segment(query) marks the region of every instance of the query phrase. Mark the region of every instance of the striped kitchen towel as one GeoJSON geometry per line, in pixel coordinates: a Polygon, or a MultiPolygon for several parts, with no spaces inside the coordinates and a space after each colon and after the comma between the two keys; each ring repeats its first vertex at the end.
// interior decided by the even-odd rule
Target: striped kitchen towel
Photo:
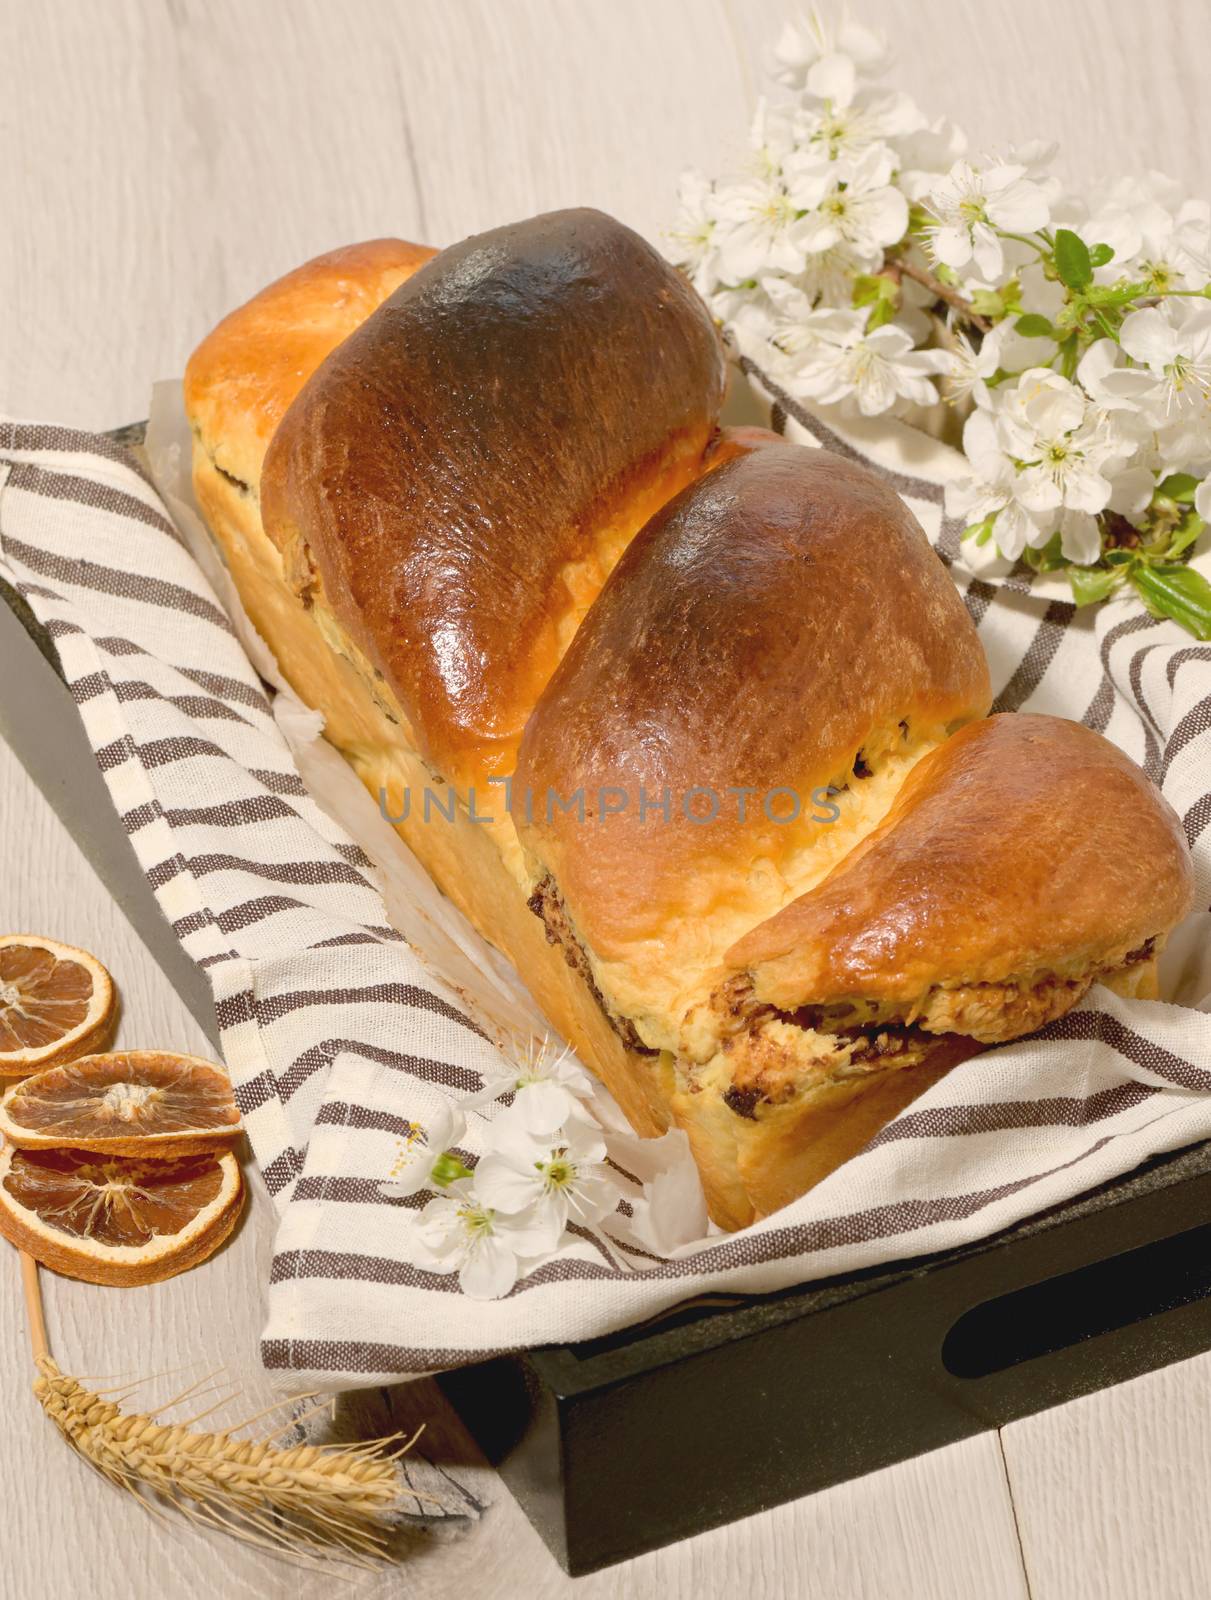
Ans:
{"type": "MultiPolygon", "coordinates": [[[[257,1160],[279,1212],[262,1354],[289,1389],[364,1385],[475,1360],[497,1351],[599,1335],[701,1292],[751,1293],[960,1246],[1130,1170],[1149,1157],[1211,1137],[1211,650],[1123,601],[1083,613],[1029,572],[975,566],[942,512],[942,488],[954,454],[901,427],[839,433],[765,384],[777,424],[793,436],[872,461],[912,505],[964,595],[989,655],[999,706],[1072,716],[1102,730],[1152,773],[1184,821],[1197,863],[1199,910],[1172,941],[1164,967],[1167,1003],[1128,1001],[1097,988],[1080,1008],[1032,1039],[986,1053],[958,1068],[885,1129],[863,1153],[793,1205],[745,1231],[642,1252],[607,1220],[525,1273],[503,1300],[468,1300],[453,1277],[411,1264],[401,1221],[416,1202],[378,1192],[411,1123],[426,1123],[446,1098],[471,1096],[499,1060],[490,1029],[468,1001],[468,972],[510,989],[491,952],[426,897],[418,876],[387,913],[381,874],[347,827],[318,804],[292,753],[307,713],[271,688],[273,671],[222,604],[223,576],[196,546],[171,487],[173,517],[144,469],[109,439],[47,426],[0,422],[0,576],[23,596],[52,639],[117,810],[166,916],[213,986],[223,1049],[257,1160]]],[[[482,1113],[472,1113],[464,1145],[475,1156],[482,1113]]]]}

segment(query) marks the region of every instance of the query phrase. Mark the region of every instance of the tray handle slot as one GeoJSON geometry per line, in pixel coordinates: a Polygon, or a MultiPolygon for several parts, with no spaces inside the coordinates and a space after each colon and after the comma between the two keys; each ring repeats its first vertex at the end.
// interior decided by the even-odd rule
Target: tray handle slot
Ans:
{"type": "Polygon", "coordinates": [[[1211,1224],[1206,1224],[984,1301],[959,1316],[946,1334],[941,1351],[942,1364],[951,1375],[965,1380],[986,1377],[1042,1356],[1054,1354],[1088,1340],[1211,1296],[1211,1224]]]}

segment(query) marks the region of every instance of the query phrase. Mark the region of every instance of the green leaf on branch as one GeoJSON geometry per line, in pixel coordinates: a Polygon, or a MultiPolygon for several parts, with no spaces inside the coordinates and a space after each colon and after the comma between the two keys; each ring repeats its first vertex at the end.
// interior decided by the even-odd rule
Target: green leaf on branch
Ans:
{"type": "Polygon", "coordinates": [[[1063,340],[1059,347],[1059,353],[1061,360],[1061,374],[1070,381],[1075,375],[1081,352],[1079,336],[1075,332],[1063,340]]]}
{"type": "Polygon", "coordinates": [[[1147,608],[1154,615],[1172,618],[1202,642],[1211,640],[1211,583],[1192,567],[1179,563],[1167,564],[1141,565],[1131,573],[1132,580],[1147,608]]]}
{"type": "Polygon", "coordinates": [[[1142,297],[1146,297],[1153,293],[1148,283],[1144,282],[1122,280],[1116,284],[1107,286],[1092,284],[1087,287],[1084,293],[1085,298],[1091,305],[1112,306],[1126,305],[1142,297]]]}
{"type": "Polygon", "coordinates": [[[979,315],[992,320],[998,320],[1006,314],[1006,305],[1001,293],[993,290],[977,289],[972,292],[970,297],[973,310],[979,315]]]}
{"type": "Polygon", "coordinates": [[[1186,514],[1178,526],[1166,552],[1167,558],[1172,559],[1181,555],[1197,542],[1205,527],[1204,519],[1191,509],[1186,514]]]}
{"type": "Polygon", "coordinates": [[[1055,262],[1060,279],[1067,287],[1075,291],[1083,290],[1092,280],[1093,266],[1089,250],[1082,239],[1074,231],[1060,227],[1056,232],[1055,247],[1055,262]]]}
{"type": "Polygon", "coordinates": [[[852,295],[852,304],[857,308],[868,306],[872,307],[867,324],[867,330],[871,331],[891,321],[901,303],[901,293],[899,283],[888,274],[860,274],[855,277],[852,295]]]}
{"type": "Polygon", "coordinates": [[[1023,559],[1037,572],[1052,572],[1065,565],[1065,560],[1063,556],[1061,535],[1057,532],[1042,548],[1027,547],[1023,552],[1023,559]]]}
{"type": "Polygon", "coordinates": [[[1105,243],[1098,243],[1093,246],[1090,252],[1090,262],[1092,267],[1096,269],[1109,263],[1113,258],[1115,253],[1112,247],[1105,243]]]}
{"type": "Polygon", "coordinates": [[[962,540],[974,539],[977,546],[982,546],[986,544],[992,535],[998,513],[994,511],[985,517],[981,522],[973,524],[965,528],[960,536],[962,540]]]}
{"type": "Polygon", "coordinates": [[[1181,472],[1168,475],[1157,486],[1155,495],[1179,502],[1190,504],[1202,480],[1190,474],[1181,472]]]}
{"type": "Polygon", "coordinates": [[[891,279],[882,274],[857,274],[853,280],[852,302],[856,308],[872,304],[884,297],[889,288],[894,295],[896,291],[891,279]]]}
{"type": "Polygon", "coordinates": [[[1027,338],[1043,337],[1055,339],[1056,335],[1055,329],[1047,318],[1037,313],[1028,313],[1018,318],[1014,326],[1017,332],[1027,338]]]}
{"type": "Polygon", "coordinates": [[[1070,567],[1067,574],[1075,602],[1078,607],[1098,603],[1105,599],[1121,581],[1121,572],[1096,567],[1092,568],[1070,567]]]}

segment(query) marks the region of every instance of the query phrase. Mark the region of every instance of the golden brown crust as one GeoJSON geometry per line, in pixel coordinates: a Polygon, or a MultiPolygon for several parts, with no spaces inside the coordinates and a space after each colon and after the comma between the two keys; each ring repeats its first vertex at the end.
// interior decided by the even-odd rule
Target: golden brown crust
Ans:
{"type": "Polygon", "coordinates": [[[649,982],[653,970],[695,969],[699,978],[738,935],[777,909],[828,852],[847,848],[883,814],[871,805],[886,771],[943,737],[949,727],[988,710],[988,670],[973,624],[953,585],[903,501],[873,474],[825,451],[784,444],[736,458],[694,483],[647,525],[616,567],[529,721],[520,752],[511,805],[522,843],[556,883],[579,936],[598,962],[598,983],[621,1010],[668,1007],[649,982]],[[844,785],[835,810],[812,796],[844,785]],[[583,793],[585,813],[567,803],[583,793]],[[785,820],[797,796],[800,818],[785,820]],[[671,797],[667,822],[658,803],[671,797]]]}
{"type": "Polygon", "coordinates": [[[219,323],[192,354],[185,372],[185,406],[192,425],[221,470],[256,494],[266,448],[288,407],[322,361],[388,297],[435,253],[431,248],[393,239],[379,239],[344,247],[313,259],[265,288],[219,323]]]}
{"type": "MultiPolygon", "coordinates": [[[[330,360],[290,410],[264,468],[268,533],[256,498],[265,441],[306,374],[390,293],[385,278],[408,264],[371,255],[337,270],[356,280],[342,318],[330,315],[332,272],[303,269],[235,315],[190,364],[196,492],[252,617],[302,699],[324,711],[327,735],[396,813],[404,790],[506,773],[532,703],[512,807],[532,856],[523,864],[508,818],[481,827],[463,809],[426,825],[417,805],[399,831],[440,887],[516,965],[551,1022],[609,1087],[638,1131],[655,1135],[675,1120],[689,1132],[714,1220],[733,1228],[768,1213],[821,1180],[976,1043],[905,1027],[904,1049],[881,1058],[879,1005],[869,1039],[814,1030],[770,1009],[801,997],[796,915],[848,872],[857,895],[867,854],[944,755],[967,748],[949,728],[987,711],[988,671],[964,606],[898,497],[862,469],[756,430],[716,433],[720,356],[700,306],[631,234],[594,213],[562,213],[460,245],[409,284],[330,360]],[[634,826],[634,812],[579,824],[573,811],[525,820],[524,792],[707,786],[813,787],[843,781],[833,826],[634,826]],[[548,875],[562,911],[558,943],[527,906],[527,894],[548,875]],[[641,521],[682,485],[710,474],[654,519],[606,580],[641,521]],[[733,975],[750,1007],[722,1017],[712,999],[733,975]],[[724,955],[747,933],[759,958],[729,968],[724,955]],[[629,1048],[636,1033],[662,1052],[629,1048]]],[[[1075,1001],[1082,976],[1011,972],[994,997],[996,961],[925,990],[923,1025],[1029,1023],[1075,1001]]],[[[961,932],[967,890],[992,894],[1006,876],[982,857],[1013,811],[998,771],[1004,806],[966,833],[966,865],[946,862],[945,829],[926,830],[938,913],[961,932]]],[[[1189,871],[1161,802],[1122,756],[1120,826],[1172,882],[1151,903],[1177,920],[1189,871]]],[[[1103,944],[1101,977],[1124,993],[1151,993],[1153,952],[1103,944]]],[[[881,938],[895,934],[893,873],[866,907],[881,938]]]]}
{"type": "Polygon", "coordinates": [[[294,403],[272,441],[265,463],[262,515],[296,588],[305,594],[317,575],[337,622],[398,699],[428,761],[460,786],[511,771],[520,730],[575,627],[620,551],[652,512],[698,472],[722,400],[724,369],[717,333],[697,296],[639,236],[599,212],[555,212],[454,245],[401,288],[332,355],[294,403]]]}
{"type": "Polygon", "coordinates": [[[882,1127],[960,1062],[979,1052],[975,1041],[951,1037],[934,1040],[921,1058],[908,1065],[893,1064],[866,1074],[820,1083],[778,1105],[760,1105],[753,1116],[739,1115],[720,1094],[680,1085],[671,1099],[675,1122],[686,1132],[708,1196],[711,1218],[722,1227],[733,1231],[773,1212],[797,1198],[859,1152],[882,1127]]]}
{"type": "Polygon", "coordinates": [[[721,428],[709,444],[703,459],[704,470],[709,471],[750,454],[772,447],[782,446],[788,443],[784,436],[763,427],[748,425],[739,425],[721,428]]]}
{"type": "Polygon", "coordinates": [[[464,807],[457,807],[450,823],[438,815],[426,826],[421,795],[435,780],[399,725],[392,722],[370,684],[317,628],[315,610],[307,611],[284,579],[280,554],[262,529],[256,503],[216,473],[203,447],[194,443],[194,486],[209,527],[220,545],[250,618],[273,652],[281,671],[305,703],[324,710],[326,738],[344,754],[372,796],[385,795],[388,816],[402,816],[406,791],[414,798],[407,818],[396,825],[399,834],[437,884],[485,938],[503,951],[520,973],[555,1030],[608,1087],[638,1132],[654,1136],[668,1129],[669,1113],[651,1059],[625,1049],[584,980],[569,968],[561,951],[547,942],[542,922],[532,914],[495,838],[499,830],[472,821],[464,807]]]}
{"type": "Polygon", "coordinates": [[[1193,904],[1193,872],[1181,822],[1140,768],[1101,735],[1068,720],[1028,714],[1000,715],[966,726],[912,771],[883,823],[822,884],[739,941],[727,956],[731,967],[751,971],[756,998],[783,1009],[861,997],[920,1008],[924,1026],[960,1028],[986,1039],[1016,1036],[1071,1008],[1091,979],[1169,932],[1193,904]],[[1007,995],[965,993],[930,1016],[930,991],[1008,985],[1007,995]],[[1020,989],[1040,984],[1070,991],[1039,1011],[1020,1001],[1020,989]],[[1008,1006],[1006,1029],[998,1028],[996,1015],[1008,1006]]]}
{"type": "MultiPolygon", "coordinates": [[[[262,446],[268,431],[258,396],[280,417],[284,391],[271,377],[292,364],[279,359],[274,338],[279,327],[290,345],[290,319],[316,331],[307,359],[315,368],[352,328],[327,312],[333,281],[324,261],[300,269],[237,312],[201,348],[190,365],[187,402],[195,428],[194,489],[205,518],[221,546],[251,620],[271,647],[286,678],[305,702],[324,710],[327,737],[344,752],[372,793],[387,792],[389,809],[398,811],[406,788],[417,798],[435,777],[410,742],[411,730],[402,707],[339,633],[321,583],[306,608],[288,581],[280,549],[265,534],[258,502],[259,459],[244,467],[252,492],[221,467],[232,462],[231,441],[245,435],[262,446]]],[[[512,826],[486,828],[472,822],[460,806],[453,821],[424,826],[419,803],[398,830],[439,885],[487,938],[502,948],[522,973],[551,1022],[609,1087],[638,1131],[655,1135],[668,1127],[669,1114],[652,1058],[625,1048],[590,990],[545,937],[501,852],[508,842],[497,837],[512,826]]],[[[384,296],[381,254],[373,247],[355,247],[334,257],[341,275],[355,280],[341,304],[365,317],[384,296]]],[[[606,574],[586,562],[584,572],[567,574],[586,607],[606,574]]],[[[759,430],[741,430],[745,447],[754,447],[759,430]]],[[[734,447],[733,431],[725,429],[721,440],[734,447]]],[[[720,375],[712,364],[711,383],[720,375]]]]}

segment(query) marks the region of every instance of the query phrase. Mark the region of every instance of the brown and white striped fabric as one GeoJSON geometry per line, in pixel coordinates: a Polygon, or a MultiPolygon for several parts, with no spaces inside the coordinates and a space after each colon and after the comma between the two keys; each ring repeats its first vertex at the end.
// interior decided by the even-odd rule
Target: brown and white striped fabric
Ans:
{"type": "MultiPolygon", "coordinates": [[[[919,441],[911,465],[881,462],[937,544],[981,629],[1001,706],[1070,715],[1103,730],[1157,778],[1184,821],[1198,865],[1200,911],[1172,947],[1168,978],[1182,1004],[1126,1002],[1102,990],[1042,1035],[967,1062],[883,1131],[867,1150],[800,1201],[739,1235],[713,1237],[663,1258],[622,1245],[609,1228],[582,1234],[497,1303],[467,1300],[451,1277],[410,1265],[400,1224],[412,1202],[379,1195],[409,1121],[425,1122],[441,1096],[474,1093],[494,1055],[487,1038],[388,923],[371,862],[306,792],[275,719],[271,697],[152,485],[131,458],[106,438],[39,425],[0,423],[0,575],[23,595],[52,638],[116,808],[168,919],[213,986],[222,1043],[258,1163],[280,1212],[262,1353],[290,1389],[368,1384],[474,1360],[494,1351],[598,1335],[703,1292],[759,1292],[973,1241],[1132,1168],[1149,1157],[1211,1136],[1211,648],[1123,603],[1077,615],[1066,601],[1034,595],[1027,574],[975,574],[942,512],[939,479],[919,441]]],[[[773,391],[777,420],[791,433],[862,455],[863,450],[773,391]]]]}

